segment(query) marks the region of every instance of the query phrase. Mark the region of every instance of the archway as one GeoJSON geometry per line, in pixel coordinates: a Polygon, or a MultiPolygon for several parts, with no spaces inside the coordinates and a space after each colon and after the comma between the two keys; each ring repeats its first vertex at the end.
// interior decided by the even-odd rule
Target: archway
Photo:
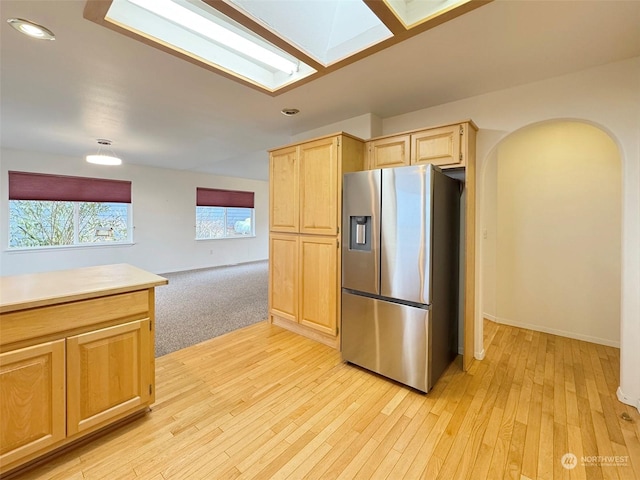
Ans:
{"type": "Polygon", "coordinates": [[[481,217],[481,313],[488,319],[506,324],[619,347],[620,335],[621,261],[621,220],[622,204],[621,159],[617,145],[605,131],[589,123],[572,120],[554,120],[527,126],[508,135],[494,149],[487,159],[483,172],[483,197],[481,217]]]}

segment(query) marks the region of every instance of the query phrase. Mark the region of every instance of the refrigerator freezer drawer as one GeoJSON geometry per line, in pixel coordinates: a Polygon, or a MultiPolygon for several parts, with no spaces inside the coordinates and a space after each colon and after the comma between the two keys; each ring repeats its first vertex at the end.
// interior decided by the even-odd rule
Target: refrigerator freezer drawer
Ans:
{"type": "Polygon", "coordinates": [[[424,392],[428,392],[432,386],[430,363],[430,310],[385,301],[373,298],[357,295],[343,291],[342,296],[342,359],[424,392]]]}

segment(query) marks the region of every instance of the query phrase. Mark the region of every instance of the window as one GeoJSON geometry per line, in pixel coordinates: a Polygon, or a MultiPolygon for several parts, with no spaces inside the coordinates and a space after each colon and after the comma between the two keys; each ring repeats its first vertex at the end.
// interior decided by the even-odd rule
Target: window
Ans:
{"type": "Polygon", "coordinates": [[[254,223],[254,192],[249,192],[213,189],[197,188],[196,215],[196,239],[207,239],[249,237],[255,236],[254,223]]]}
{"type": "Polygon", "coordinates": [[[24,248],[126,243],[131,241],[131,182],[124,181],[19,172],[9,172],[9,248],[24,248]]]}

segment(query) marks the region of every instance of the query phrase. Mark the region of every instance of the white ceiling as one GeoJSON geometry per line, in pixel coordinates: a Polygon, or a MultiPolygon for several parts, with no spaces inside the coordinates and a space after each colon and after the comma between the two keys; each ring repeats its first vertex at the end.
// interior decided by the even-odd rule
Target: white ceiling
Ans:
{"type": "Polygon", "coordinates": [[[496,1],[410,39],[274,98],[84,19],[84,0],[15,1],[0,0],[0,146],[8,148],[81,157],[97,150],[96,138],[112,139],[114,151],[128,163],[263,179],[267,178],[267,149],[288,143],[293,135],[369,112],[383,118],[640,55],[640,1],[496,1]],[[12,17],[26,18],[54,30],[56,41],[37,41],[19,34],[5,22],[12,17]],[[279,111],[285,107],[300,108],[300,115],[285,118],[279,111]]]}

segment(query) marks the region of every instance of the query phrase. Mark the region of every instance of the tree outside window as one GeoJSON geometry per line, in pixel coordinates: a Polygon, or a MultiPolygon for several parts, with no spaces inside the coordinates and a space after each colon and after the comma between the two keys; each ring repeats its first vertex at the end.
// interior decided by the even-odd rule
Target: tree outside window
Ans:
{"type": "Polygon", "coordinates": [[[101,202],[78,202],[19,200],[9,200],[10,213],[9,217],[10,229],[9,248],[57,246],[104,243],[120,243],[130,241],[129,212],[129,204],[101,202]]]}
{"type": "Polygon", "coordinates": [[[254,236],[253,218],[255,209],[249,208],[219,207],[196,206],[196,239],[210,239],[240,237],[254,236]]]}

